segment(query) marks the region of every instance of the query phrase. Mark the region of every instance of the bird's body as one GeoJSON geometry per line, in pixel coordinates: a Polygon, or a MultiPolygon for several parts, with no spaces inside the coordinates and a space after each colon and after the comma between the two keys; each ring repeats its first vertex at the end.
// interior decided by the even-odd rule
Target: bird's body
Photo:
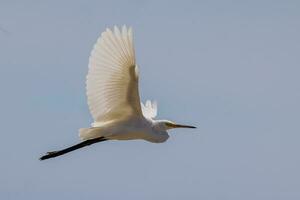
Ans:
{"type": "Polygon", "coordinates": [[[157,103],[147,100],[145,106],[140,100],[138,85],[139,75],[139,70],[135,58],[132,29],[123,26],[121,30],[115,26],[113,32],[109,29],[102,33],[94,46],[89,59],[89,69],[87,77],[86,86],[88,103],[90,111],[95,121],[90,128],[83,128],[79,130],[79,136],[83,142],[65,149],[58,151],[50,152],[41,158],[42,160],[58,156],[94,143],[109,140],[136,140],[141,139],[155,143],[161,143],[166,141],[169,137],[167,130],[173,128],[196,128],[192,126],[180,125],[167,120],[155,120],[157,113],[157,103]]]}
{"type": "Polygon", "coordinates": [[[85,140],[92,139],[100,137],[104,137],[111,140],[134,140],[141,139],[146,140],[150,142],[156,143],[160,143],[166,141],[169,137],[169,136],[166,130],[160,129],[159,123],[154,120],[145,118],[144,116],[138,117],[133,116],[128,118],[115,121],[115,120],[110,121],[105,123],[94,124],[95,126],[91,128],[86,128],[80,129],[80,139],[85,140]]]}

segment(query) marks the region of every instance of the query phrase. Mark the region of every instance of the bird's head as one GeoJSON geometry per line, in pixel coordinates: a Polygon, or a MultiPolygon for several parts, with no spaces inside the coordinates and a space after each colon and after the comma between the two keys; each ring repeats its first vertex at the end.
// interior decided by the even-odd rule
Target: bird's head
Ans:
{"type": "Polygon", "coordinates": [[[167,130],[175,128],[197,128],[194,126],[186,125],[178,124],[168,120],[159,120],[156,122],[156,126],[161,130],[167,130]]]}

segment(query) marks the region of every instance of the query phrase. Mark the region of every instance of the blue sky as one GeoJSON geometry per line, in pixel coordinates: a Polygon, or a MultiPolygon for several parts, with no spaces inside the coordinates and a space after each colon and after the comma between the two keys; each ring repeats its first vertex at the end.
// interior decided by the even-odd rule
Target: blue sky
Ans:
{"type": "Polygon", "coordinates": [[[300,199],[299,119],[300,115],[300,67],[300,2],[294,1],[119,1],[0,1],[0,89],[1,93],[0,116],[1,122],[0,161],[0,199],[131,199],[201,199],[259,200],[300,199]],[[94,43],[103,30],[114,25],[132,25],[134,30],[137,59],[140,69],[140,92],[143,100],[154,99],[158,100],[159,118],[196,125],[198,130],[171,130],[170,138],[165,144],[153,144],[142,141],[131,141],[125,142],[111,141],[95,145],[56,159],[41,162],[37,158],[47,151],[59,149],[78,142],[78,128],[89,126],[92,121],[86,102],[85,89],[85,79],[89,54],[94,43]]]}

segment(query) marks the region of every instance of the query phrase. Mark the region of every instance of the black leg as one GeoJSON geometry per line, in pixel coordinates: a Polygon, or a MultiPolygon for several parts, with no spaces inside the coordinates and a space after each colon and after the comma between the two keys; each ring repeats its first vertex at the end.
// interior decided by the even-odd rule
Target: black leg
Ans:
{"type": "Polygon", "coordinates": [[[108,140],[107,139],[103,137],[100,137],[98,138],[87,140],[72,146],[62,150],[49,152],[45,155],[39,158],[41,159],[39,160],[43,160],[55,157],[60,156],[67,153],[78,149],[92,144],[104,141],[108,140]]]}

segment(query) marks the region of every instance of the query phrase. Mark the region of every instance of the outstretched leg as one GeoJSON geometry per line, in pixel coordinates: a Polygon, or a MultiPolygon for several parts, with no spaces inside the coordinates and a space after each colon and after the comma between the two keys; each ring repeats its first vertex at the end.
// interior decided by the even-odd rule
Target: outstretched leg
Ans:
{"type": "Polygon", "coordinates": [[[92,144],[104,141],[108,140],[107,139],[103,137],[100,137],[98,138],[87,140],[72,146],[62,150],[57,151],[49,152],[45,155],[41,157],[40,156],[40,160],[43,160],[59,156],[67,153],[78,149],[92,144]]]}

